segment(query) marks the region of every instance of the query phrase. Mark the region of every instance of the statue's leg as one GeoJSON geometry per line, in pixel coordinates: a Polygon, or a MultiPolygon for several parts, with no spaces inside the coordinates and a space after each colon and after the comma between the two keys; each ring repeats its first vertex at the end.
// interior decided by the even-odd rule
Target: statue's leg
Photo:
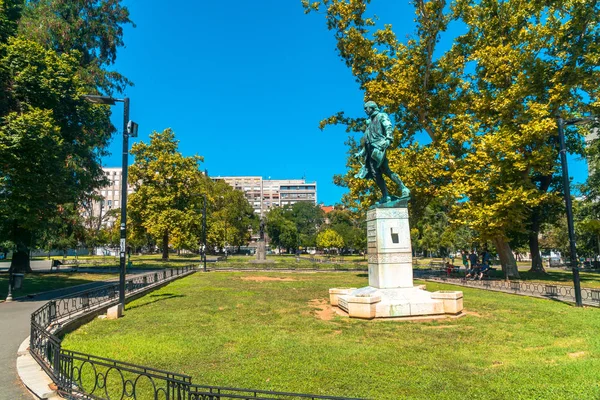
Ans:
{"type": "Polygon", "coordinates": [[[390,200],[388,194],[387,185],[382,174],[381,169],[376,160],[374,160],[372,156],[373,148],[369,146],[367,148],[367,156],[365,161],[365,165],[366,165],[372,178],[381,191],[382,195],[381,199],[379,200],[379,204],[383,204],[390,200]]]}
{"type": "Polygon", "coordinates": [[[388,194],[387,185],[382,174],[378,172],[375,176],[374,178],[377,185],[380,189],[382,193],[382,196],[379,202],[380,204],[386,203],[389,199],[388,194]]]}
{"type": "Polygon", "coordinates": [[[393,173],[389,167],[389,166],[386,159],[383,170],[384,174],[388,176],[394,183],[396,183],[401,191],[401,198],[408,198],[410,195],[410,191],[403,183],[397,174],[393,173]]]}

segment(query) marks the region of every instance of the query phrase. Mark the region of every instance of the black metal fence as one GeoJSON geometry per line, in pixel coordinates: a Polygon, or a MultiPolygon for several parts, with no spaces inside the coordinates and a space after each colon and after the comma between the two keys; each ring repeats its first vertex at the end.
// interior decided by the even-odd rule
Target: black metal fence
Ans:
{"type": "MultiPolygon", "coordinates": [[[[575,290],[573,286],[560,285],[514,280],[510,281],[493,279],[469,280],[459,277],[447,276],[446,270],[436,269],[414,269],[414,278],[432,279],[457,285],[475,288],[536,297],[549,298],[572,303],[575,303],[575,290]]],[[[600,289],[581,288],[582,300],[586,305],[600,307],[600,289]]]]}
{"type": "MultiPolygon", "coordinates": [[[[33,313],[31,319],[30,353],[55,383],[59,394],[67,399],[174,400],[209,400],[232,399],[264,400],[281,399],[289,400],[299,399],[358,400],[345,397],[338,397],[244,389],[193,384],[190,376],[63,349],[59,337],[62,326],[101,308],[118,303],[118,281],[107,285],[50,301],[33,313]]],[[[168,269],[137,276],[126,280],[126,296],[136,295],[146,289],[192,273],[196,267],[185,267],[168,269]]]]}

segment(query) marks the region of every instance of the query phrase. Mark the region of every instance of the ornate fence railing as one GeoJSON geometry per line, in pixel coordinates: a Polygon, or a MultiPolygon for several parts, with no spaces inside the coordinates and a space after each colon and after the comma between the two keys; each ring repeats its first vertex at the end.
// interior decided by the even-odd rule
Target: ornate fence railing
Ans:
{"type": "MultiPolygon", "coordinates": [[[[62,349],[60,340],[61,328],[66,324],[105,307],[118,303],[118,281],[103,286],[50,301],[34,312],[31,317],[30,353],[57,386],[57,392],[62,396],[69,399],[91,399],[152,400],[156,399],[173,400],[210,400],[233,399],[263,400],[282,399],[289,400],[298,399],[359,400],[346,397],[338,397],[244,389],[193,384],[190,376],[83,353],[62,349]]],[[[166,269],[126,279],[126,296],[134,295],[152,287],[192,273],[196,267],[166,269]]]]}
{"type": "MultiPolygon", "coordinates": [[[[516,280],[509,281],[493,279],[473,280],[467,280],[463,278],[447,276],[446,270],[428,269],[416,270],[415,268],[414,273],[415,278],[429,279],[433,279],[457,285],[476,288],[530,296],[548,298],[575,303],[575,289],[571,286],[550,284],[516,280]]],[[[581,288],[582,300],[586,305],[600,307],[600,289],[585,288],[581,288]]]]}

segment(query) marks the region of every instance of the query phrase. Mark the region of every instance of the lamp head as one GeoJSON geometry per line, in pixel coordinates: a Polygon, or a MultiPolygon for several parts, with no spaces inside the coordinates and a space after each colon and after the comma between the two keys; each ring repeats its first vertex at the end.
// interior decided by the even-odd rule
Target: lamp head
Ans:
{"type": "Polygon", "coordinates": [[[109,96],[93,95],[83,95],[82,97],[88,101],[95,104],[115,105],[117,99],[115,99],[109,96]]]}

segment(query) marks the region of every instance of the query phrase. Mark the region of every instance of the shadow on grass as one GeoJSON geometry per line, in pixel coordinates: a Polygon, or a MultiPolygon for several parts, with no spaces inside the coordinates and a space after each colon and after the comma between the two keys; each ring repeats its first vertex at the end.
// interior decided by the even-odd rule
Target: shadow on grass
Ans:
{"type": "MultiPolygon", "coordinates": [[[[531,280],[535,280],[567,284],[573,284],[573,276],[571,270],[567,271],[553,271],[541,272],[519,271],[520,276],[519,280],[526,281],[531,280]]],[[[600,275],[596,272],[584,271],[580,271],[580,280],[582,283],[589,282],[600,283],[600,275]]],[[[502,271],[495,271],[494,279],[495,278],[503,279],[503,275],[502,271]]]]}
{"type": "MultiPolygon", "coordinates": [[[[78,285],[91,283],[95,280],[76,278],[72,277],[66,274],[56,275],[30,273],[25,275],[22,288],[13,291],[13,297],[18,298],[24,296],[28,296],[39,293],[78,285]]],[[[0,278],[0,299],[5,299],[8,293],[8,274],[3,274],[0,278]]]]}
{"type": "Polygon", "coordinates": [[[545,299],[549,299],[549,300],[574,308],[577,306],[572,302],[568,302],[555,297],[548,296],[544,296],[545,299]]]}
{"type": "Polygon", "coordinates": [[[167,300],[175,298],[186,297],[185,295],[181,295],[170,293],[166,293],[162,294],[153,294],[145,296],[147,298],[154,298],[141,304],[137,304],[132,306],[126,307],[126,310],[130,310],[138,308],[152,304],[160,301],[167,300]]]}

